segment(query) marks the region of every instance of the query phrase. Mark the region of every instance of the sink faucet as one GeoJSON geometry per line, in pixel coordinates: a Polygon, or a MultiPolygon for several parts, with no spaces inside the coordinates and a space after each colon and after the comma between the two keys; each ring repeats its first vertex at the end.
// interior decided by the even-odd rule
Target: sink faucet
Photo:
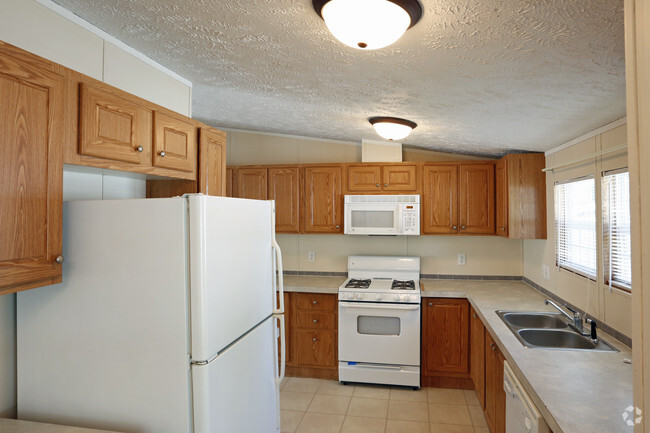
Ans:
{"type": "Polygon", "coordinates": [[[572,327],[578,332],[583,335],[589,335],[584,333],[583,328],[583,321],[581,316],[579,312],[571,308],[566,305],[563,306],[573,314],[573,315],[568,314],[566,311],[550,299],[546,299],[545,302],[546,305],[551,305],[554,307],[570,320],[572,323],[568,324],[572,327]]]}

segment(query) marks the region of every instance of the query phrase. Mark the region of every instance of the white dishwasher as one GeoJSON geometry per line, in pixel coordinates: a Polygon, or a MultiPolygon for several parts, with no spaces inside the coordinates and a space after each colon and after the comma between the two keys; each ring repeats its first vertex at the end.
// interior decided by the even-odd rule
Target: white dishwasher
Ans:
{"type": "Polygon", "coordinates": [[[504,361],[504,388],[506,396],[506,433],[548,433],[549,427],[541,415],[506,361],[504,361]]]}

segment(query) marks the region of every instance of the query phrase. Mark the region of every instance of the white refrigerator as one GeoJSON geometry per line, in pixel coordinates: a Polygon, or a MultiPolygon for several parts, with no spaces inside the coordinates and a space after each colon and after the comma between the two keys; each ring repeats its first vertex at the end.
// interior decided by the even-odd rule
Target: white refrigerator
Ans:
{"type": "Polygon", "coordinates": [[[179,198],[64,202],[63,245],[63,283],[19,293],[17,300],[18,419],[30,420],[135,433],[273,433],[280,431],[279,386],[284,374],[284,351],[281,254],[274,235],[274,202],[191,195],[179,198]]]}

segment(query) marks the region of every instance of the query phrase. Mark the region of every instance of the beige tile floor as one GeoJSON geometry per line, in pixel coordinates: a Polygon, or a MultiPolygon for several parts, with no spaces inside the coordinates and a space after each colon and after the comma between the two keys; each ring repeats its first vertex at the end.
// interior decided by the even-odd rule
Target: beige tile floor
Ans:
{"type": "Polygon", "coordinates": [[[436,388],[425,388],[415,391],[407,388],[375,385],[342,385],[336,381],[315,379],[295,378],[287,378],[281,386],[281,403],[282,433],[489,433],[478,399],[474,391],[470,391],[436,388]]]}

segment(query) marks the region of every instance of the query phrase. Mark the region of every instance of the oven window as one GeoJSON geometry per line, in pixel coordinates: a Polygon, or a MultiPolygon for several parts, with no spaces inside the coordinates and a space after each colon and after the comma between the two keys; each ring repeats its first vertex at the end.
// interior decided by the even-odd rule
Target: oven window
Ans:
{"type": "Polygon", "coordinates": [[[368,316],[359,315],[357,318],[357,331],[359,334],[372,335],[399,336],[401,326],[400,319],[396,317],[368,316]]]}
{"type": "Polygon", "coordinates": [[[395,211],[390,210],[386,211],[379,211],[359,210],[359,211],[351,210],[351,226],[357,228],[394,228],[394,217],[395,211]]]}

